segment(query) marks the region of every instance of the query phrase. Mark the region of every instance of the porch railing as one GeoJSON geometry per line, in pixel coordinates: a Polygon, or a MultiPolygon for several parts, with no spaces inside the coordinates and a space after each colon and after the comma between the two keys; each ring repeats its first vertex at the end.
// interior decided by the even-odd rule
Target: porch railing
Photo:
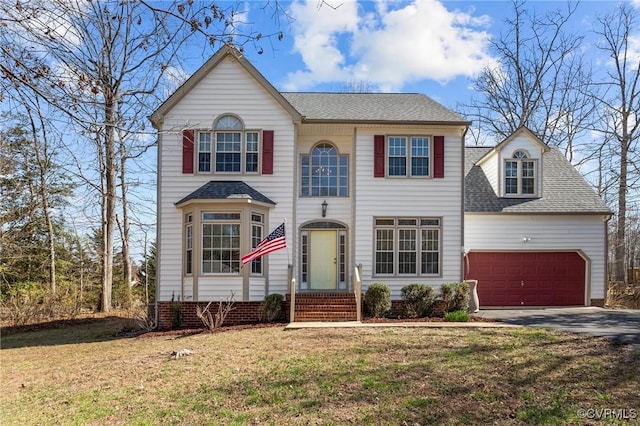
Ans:
{"type": "Polygon", "coordinates": [[[354,269],[354,286],[353,284],[355,298],[356,302],[356,319],[359,323],[361,321],[362,301],[362,285],[359,266],[354,269]]]}

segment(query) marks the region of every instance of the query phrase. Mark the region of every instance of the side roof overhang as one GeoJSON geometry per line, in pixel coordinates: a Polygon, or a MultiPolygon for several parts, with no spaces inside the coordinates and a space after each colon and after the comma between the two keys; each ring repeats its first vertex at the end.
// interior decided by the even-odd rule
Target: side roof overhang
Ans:
{"type": "Polygon", "coordinates": [[[302,118],[299,113],[275,88],[244,56],[238,49],[227,43],[220,49],[202,66],[190,77],[148,117],[155,129],[159,129],[165,115],[174,107],[193,89],[219,64],[229,56],[238,62],[272,97],[290,114],[294,122],[299,122],[302,118]]]}

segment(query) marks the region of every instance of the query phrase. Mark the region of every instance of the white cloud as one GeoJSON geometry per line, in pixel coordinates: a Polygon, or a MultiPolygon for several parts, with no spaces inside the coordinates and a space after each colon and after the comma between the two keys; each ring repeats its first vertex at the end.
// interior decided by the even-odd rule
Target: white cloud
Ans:
{"type": "Polygon", "coordinates": [[[487,52],[489,35],[484,29],[490,19],[485,16],[474,16],[473,12],[449,11],[437,0],[415,0],[409,4],[390,1],[379,1],[365,11],[363,5],[353,1],[344,1],[335,9],[323,5],[319,8],[317,0],[307,0],[306,3],[297,2],[292,5],[290,11],[296,22],[294,26],[294,50],[302,56],[307,69],[289,74],[285,86],[287,90],[303,90],[324,82],[368,81],[385,91],[399,91],[406,83],[427,79],[445,82],[457,76],[473,76],[493,60],[487,52]]]}

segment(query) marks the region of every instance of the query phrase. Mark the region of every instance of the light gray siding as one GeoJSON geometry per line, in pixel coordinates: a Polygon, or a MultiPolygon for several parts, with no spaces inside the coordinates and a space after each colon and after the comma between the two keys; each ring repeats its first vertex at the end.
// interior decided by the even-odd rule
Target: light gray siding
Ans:
{"type": "Polygon", "coordinates": [[[605,247],[606,241],[604,221],[604,216],[550,215],[535,215],[465,214],[465,250],[485,250],[542,251],[562,250],[581,251],[588,257],[590,269],[590,275],[587,279],[587,301],[591,298],[604,298],[604,292],[606,277],[606,268],[605,247]],[[529,242],[523,242],[524,237],[530,238],[529,242]]]}
{"type": "Polygon", "coordinates": [[[401,288],[405,285],[414,282],[428,283],[437,286],[444,282],[461,280],[462,208],[462,162],[463,154],[462,129],[406,126],[370,127],[361,126],[356,131],[355,188],[355,264],[363,264],[362,278],[364,290],[370,284],[376,282],[384,282],[392,288],[392,298],[399,298],[401,288]],[[373,266],[374,252],[374,218],[383,216],[392,217],[442,217],[441,258],[441,275],[437,277],[375,277],[373,266]],[[445,175],[444,179],[420,178],[374,178],[374,135],[445,135],[445,175]]]}
{"type": "MultiPolygon", "coordinates": [[[[290,115],[236,61],[228,57],[215,68],[165,116],[162,125],[159,149],[160,164],[158,214],[162,229],[159,235],[159,274],[160,278],[158,300],[171,300],[172,295],[181,295],[183,264],[182,258],[184,225],[182,211],[173,204],[210,180],[241,180],[278,203],[269,211],[268,221],[265,225],[265,235],[281,223],[286,218],[292,218],[293,202],[294,127],[290,115]],[[226,113],[235,114],[243,120],[246,129],[273,130],[275,135],[274,152],[274,175],[226,174],[198,173],[191,175],[182,173],[182,129],[212,129],[215,118],[226,113]]],[[[233,290],[238,301],[243,299],[242,279],[236,278],[198,277],[198,300],[225,300],[233,290]]],[[[286,289],[288,255],[286,249],[270,254],[268,274],[270,290],[284,293],[286,289]]],[[[260,301],[264,296],[264,280],[258,280],[258,288],[250,288],[247,298],[260,301]]],[[[201,267],[197,257],[194,261],[194,269],[201,267]]]]}

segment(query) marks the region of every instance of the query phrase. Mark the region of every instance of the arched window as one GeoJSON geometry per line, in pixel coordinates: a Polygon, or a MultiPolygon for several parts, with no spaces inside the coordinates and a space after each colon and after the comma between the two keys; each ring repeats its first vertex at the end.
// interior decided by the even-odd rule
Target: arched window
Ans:
{"type": "Polygon", "coordinates": [[[509,196],[532,196],[536,194],[536,164],[535,160],[530,160],[528,154],[522,150],[516,150],[513,154],[511,159],[506,160],[505,165],[505,194],[509,196]]]}
{"type": "Polygon", "coordinates": [[[338,196],[343,197],[348,196],[348,156],[339,154],[337,150],[331,143],[323,142],[316,145],[309,154],[302,155],[301,166],[301,196],[306,197],[338,196]]]}
{"type": "Polygon", "coordinates": [[[231,115],[223,115],[214,122],[213,131],[199,131],[198,136],[198,172],[206,172],[255,173],[259,172],[259,131],[246,131],[243,123],[238,117],[231,115]],[[212,157],[216,160],[212,166],[212,157]]]}

